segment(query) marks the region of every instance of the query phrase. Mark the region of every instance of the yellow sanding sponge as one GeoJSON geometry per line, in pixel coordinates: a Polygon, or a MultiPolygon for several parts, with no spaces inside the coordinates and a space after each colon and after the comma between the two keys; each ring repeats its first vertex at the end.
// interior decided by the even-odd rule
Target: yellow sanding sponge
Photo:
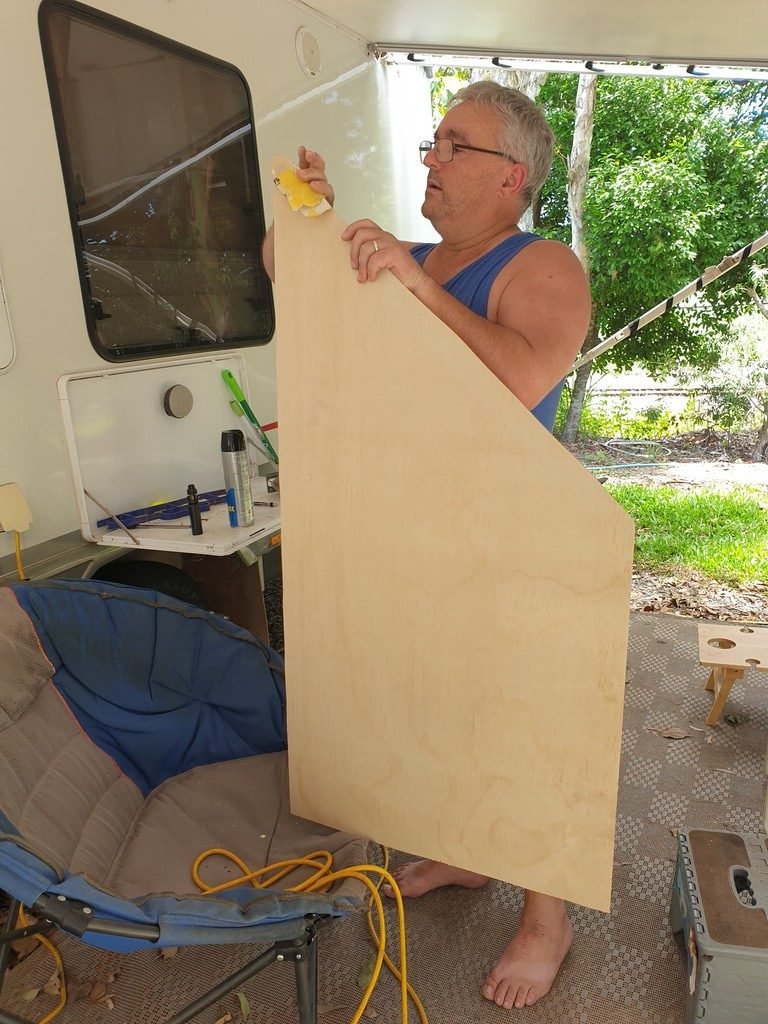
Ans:
{"type": "Polygon", "coordinates": [[[284,158],[276,158],[273,165],[273,179],[276,186],[286,197],[292,210],[301,212],[304,216],[317,216],[329,209],[330,205],[324,197],[312,189],[309,183],[303,181],[299,178],[295,168],[284,158]]]}
{"type": "Polygon", "coordinates": [[[309,183],[301,181],[294,169],[289,169],[277,176],[277,182],[288,198],[289,204],[293,210],[297,210],[302,206],[314,207],[324,198],[313,190],[309,183]]]}

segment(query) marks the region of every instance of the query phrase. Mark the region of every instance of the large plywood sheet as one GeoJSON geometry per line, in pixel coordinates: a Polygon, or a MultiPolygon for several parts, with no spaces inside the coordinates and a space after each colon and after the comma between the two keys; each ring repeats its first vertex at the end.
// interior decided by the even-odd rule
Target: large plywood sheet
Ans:
{"type": "Polygon", "coordinates": [[[395,847],[603,910],[609,908],[633,538],[632,522],[599,485],[535,420],[460,340],[387,273],[365,286],[357,282],[335,212],[307,220],[276,198],[278,356],[285,634],[292,809],[295,813],[395,847]]]}

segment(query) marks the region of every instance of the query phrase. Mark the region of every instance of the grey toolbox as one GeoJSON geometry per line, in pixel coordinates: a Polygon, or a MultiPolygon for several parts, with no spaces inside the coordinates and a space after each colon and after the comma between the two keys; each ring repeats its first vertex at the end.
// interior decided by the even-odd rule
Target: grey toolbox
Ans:
{"type": "Polygon", "coordinates": [[[678,835],[678,858],[673,887],[670,920],[672,931],[682,934],[687,958],[689,987],[685,1024],[768,1024],[768,855],[765,836],[703,829],[691,829],[678,835]]]}

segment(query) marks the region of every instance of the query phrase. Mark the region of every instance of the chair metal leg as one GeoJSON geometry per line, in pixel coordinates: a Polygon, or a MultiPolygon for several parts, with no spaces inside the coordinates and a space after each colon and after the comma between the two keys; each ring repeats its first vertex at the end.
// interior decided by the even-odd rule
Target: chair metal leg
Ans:
{"type": "MultiPolygon", "coordinates": [[[[10,951],[10,943],[6,937],[9,936],[16,930],[16,923],[21,905],[20,901],[12,897],[9,897],[9,903],[7,920],[0,933],[0,990],[1,992],[5,977],[10,951]],[[7,941],[2,941],[5,937],[7,941]]],[[[0,1018],[0,1024],[2,1024],[2,1018],[0,1018]]]]}
{"type": "MultiPolygon", "coordinates": [[[[185,1024],[214,1003],[240,986],[254,975],[276,960],[277,956],[276,946],[273,946],[259,957],[236,972],[223,982],[211,989],[204,995],[168,1020],[165,1024],[185,1024]]],[[[4,1024],[1,1019],[0,1024],[4,1024]]]]}
{"type": "Polygon", "coordinates": [[[299,1014],[299,1024],[317,1024],[317,935],[313,933],[306,937],[303,952],[294,958],[295,976],[299,1014]]]}

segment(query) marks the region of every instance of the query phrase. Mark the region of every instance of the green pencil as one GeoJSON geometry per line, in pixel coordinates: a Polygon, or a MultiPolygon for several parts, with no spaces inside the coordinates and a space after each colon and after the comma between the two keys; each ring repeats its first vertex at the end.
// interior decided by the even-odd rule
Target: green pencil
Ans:
{"type": "Polygon", "coordinates": [[[278,465],[278,455],[260,425],[244,394],[232,372],[228,370],[222,370],[221,375],[224,382],[240,406],[249,423],[253,426],[262,441],[267,453],[275,465],[278,465]]]}

